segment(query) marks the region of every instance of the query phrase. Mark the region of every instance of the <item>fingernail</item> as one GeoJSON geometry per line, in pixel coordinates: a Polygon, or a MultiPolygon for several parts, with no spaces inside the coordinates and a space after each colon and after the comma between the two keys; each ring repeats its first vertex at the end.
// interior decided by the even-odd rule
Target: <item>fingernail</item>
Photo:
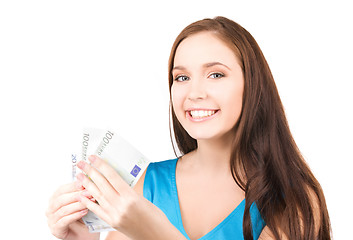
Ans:
{"type": "Polygon", "coordinates": [[[94,155],[90,155],[88,158],[91,163],[92,163],[96,160],[96,156],[94,155]]]}
{"type": "Polygon", "coordinates": [[[77,163],[78,168],[83,169],[85,165],[85,162],[83,161],[81,161],[77,163]]]}

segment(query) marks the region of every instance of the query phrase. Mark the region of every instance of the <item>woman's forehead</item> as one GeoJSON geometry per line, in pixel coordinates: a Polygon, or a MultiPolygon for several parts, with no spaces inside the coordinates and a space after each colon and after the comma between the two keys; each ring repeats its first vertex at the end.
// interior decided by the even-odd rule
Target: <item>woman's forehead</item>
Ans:
{"type": "Polygon", "coordinates": [[[227,66],[232,66],[237,65],[238,60],[237,57],[232,49],[228,47],[228,45],[213,33],[209,32],[201,32],[192,35],[188,37],[181,42],[176,50],[176,53],[174,59],[174,68],[180,66],[185,68],[190,67],[202,66],[208,63],[212,63],[216,62],[221,63],[227,66]]]}

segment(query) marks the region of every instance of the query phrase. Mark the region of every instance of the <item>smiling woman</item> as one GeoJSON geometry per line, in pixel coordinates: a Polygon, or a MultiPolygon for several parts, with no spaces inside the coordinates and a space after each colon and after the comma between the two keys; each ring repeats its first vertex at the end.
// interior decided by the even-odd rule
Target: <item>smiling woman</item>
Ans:
{"type": "Polygon", "coordinates": [[[106,162],[95,156],[90,156],[91,165],[81,162],[77,166],[88,175],[80,174],[77,182],[58,189],[50,203],[47,213],[49,225],[54,235],[63,239],[99,239],[98,234],[89,234],[79,219],[87,213],[88,208],[118,231],[109,233],[107,239],[179,239],[223,240],[230,239],[306,239],[330,239],[330,222],[322,189],[302,157],[290,132],[281,101],[269,67],[259,47],[254,39],[246,30],[236,23],[224,17],[218,17],[214,19],[206,19],[193,23],[185,28],[176,39],[172,48],[169,60],[169,80],[172,121],[175,139],[181,155],[174,159],[150,164],[133,191],[106,162]]]}
{"type": "Polygon", "coordinates": [[[330,222],[322,189],[302,157],[290,132],[281,101],[269,67],[259,47],[253,37],[243,27],[228,19],[218,16],[218,18],[201,20],[190,25],[183,30],[174,42],[169,61],[169,84],[171,93],[173,126],[177,145],[183,156],[178,164],[182,165],[185,159],[202,158],[202,164],[208,163],[207,159],[213,158],[217,165],[221,164],[220,152],[229,153],[222,156],[228,160],[233,179],[244,192],[246,201],[244,214],[243,233],[245,239],[255,239],[253,228],[256,224],[251,217],[252,203],[256,204],[266,225],[261,235],[261,239],[330,239],[330,222]],[[211,119],[206,117],[204,122],[191,121],[196,118],[187,112],[189,107],[217,110],[211,119]],[[214,65],[210,69],[202,67],[210,62],[219,62],[229,67],[214,65]],[[216,71],[218,79],[210,79],[209,75],[216,71]],[[184,77],[182,82],[178,81],[178,74],[184,77]],[[181,66],[175,70],[175,66],[181,66]]]}
{"type": "Polygon", "coordinates": [[[221,137],[232,129],[238,119],[241,112],[244,83],[241,66],[238,64],[237,57],[223,42],[212,33],[208,32],[203,32],[193,35],[187,38],[179,45],[175,54],[174,65],[172,72],[174,81],[171,87],[171,96],[173,105],[173,109],[180,123],[192,138],[200,140],[207,138],[221,137]]]}

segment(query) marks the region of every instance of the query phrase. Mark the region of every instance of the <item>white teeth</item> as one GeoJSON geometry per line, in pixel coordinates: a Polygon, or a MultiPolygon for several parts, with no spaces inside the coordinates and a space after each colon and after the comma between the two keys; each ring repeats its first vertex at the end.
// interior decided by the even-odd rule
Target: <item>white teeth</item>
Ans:
{"type": "Polygon", "coordinates": [[[214,110],[210,111],[209,109],[208,111],[202,110],[192,110],[194,111],[190,111],[191,116],[194,118],[201,118],[210,116],[214,114],[215,114],[216,111],[214,110]]]}

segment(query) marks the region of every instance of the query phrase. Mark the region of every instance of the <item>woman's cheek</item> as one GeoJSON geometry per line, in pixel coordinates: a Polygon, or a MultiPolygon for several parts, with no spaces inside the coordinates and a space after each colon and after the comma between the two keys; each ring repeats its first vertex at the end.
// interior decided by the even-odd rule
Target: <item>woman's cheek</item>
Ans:
{"type": "Polygon", "coordinates": [[[179,112],[183,107],[183,99],[182,92],[180,88],[180,87],[177,86],[173,87],[172,85],[172,105],[174,109],[174,111],[179,112]]]}

